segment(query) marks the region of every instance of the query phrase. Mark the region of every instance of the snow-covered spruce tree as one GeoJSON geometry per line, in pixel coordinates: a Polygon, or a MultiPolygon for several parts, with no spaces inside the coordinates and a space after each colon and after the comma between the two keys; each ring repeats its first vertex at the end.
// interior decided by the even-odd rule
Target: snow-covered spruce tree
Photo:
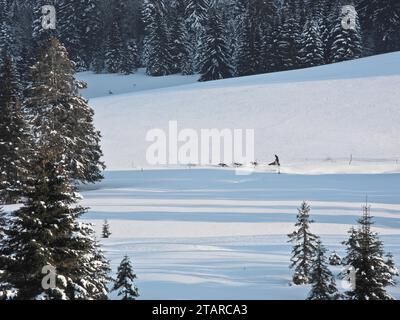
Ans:
{"type": "Polygon", "coordinates": [[[364,54],[385,53],[385,52],[396,51],[400,49],[400,3],[396,0],[359,0],[357,3],[357,10],[359,14],[362,33],[364,54]]]}
{"type": "Polygon", "coordinates": [[[205,45],[204,58],[200,63],[200,70],[201,76],[199,81],[206,81],[223,79],[231,77],[233,74],[233,69],[230,64],[230,60],[228,56],[229,52],[223,34],[223,25],[219,14],[216,9],[210,8],[209,10],[207,24],[205,32],[205,45]]]}
{"type": "Polygon", "coordinates": [[[301,66],[306,67],[311,67],[318,66],[324,64],[324,46],[318,21],[313,19],[309,20],[311,21],[307,21],[303,32],[301,38],[300,46],[301,48],[299,52],[301,66]]]}
{"type": "Polygon", "coordinates": [[[79,20],[79,28],[80,56],[83,61],[85,69],[88,69],[93,61],[93,56],[96,52],[102,48],[98,48],[99,43],[101,43],[103,35],[102,32],[104,29],[102,18],[102,13],[100,7],[100,2],[97,0],[81,0],[78,6],[79,20]]]}
{"type": "Polygon", "coordinates": [[[163,76],[171,74],[173,71],[173,64],[166,15],[165,10],[165,6],[162,0],[146,0],[144,5],[143,14],[144,23],[146,24],[146,35],[144,43],[146,71],[148,75],[155,76],[163,76]]]}
{"type": "Polygon", "coordinates": [[[26,175],[26,164],[29,159],[29,154],[30,136],[27,123],[24,115],[22,111],[18,88],[16,72],[10,57],[4,52],[0,69],[0,156],[0,203],[15,203],[21,196],[21,192],[23,188],[23,182],[26,175]]]}
{"type": "Polygon", "coordinates": [[[211,6],[215,6],[217,4],[211,0],[187,0],[186,9],[186,13],[185,13],[190,44],[188,48],[193,50],[192,55],[192,62],[193,68],[195,72],[199,72],[201,64],[201,62],[205,57],[205,29],[207,24],[208,14],[208,10],[211,6]]]}
{"type": "Polygon", "coordinates": [[[99,41],[97,50],[94,52],[91,58],[90,69],[94,72],[98,74],[105,72],[105,61],[106,59],[105,54],[107,50],[107,45],[108,39],[104,39],[106,40],[99,41]]]}
{"type": "Polygon", "coordinates": [[[8,218],[6,213],[4,212],[2,207],[0,207],[0,292],[1,290],[2,276],[4,268],[5,260],[5,251],[4,253],[5,248],[5,244],[6,232],[8,225],[8,218]]]}
{"type": "Polygon", "coordinates": [[[380,3],[383,2],[380,0],[357,0],[356,3],[356,9],[359,14],[360,24],[362,32],[363,48],[364,50],[363,55],[369,55],[374,53],[376,49],[375,48],[375,41],[378,37],[377,36],[377,32],[376,28],[374,24],[374,18],[380,3]]]}
{"type": "Polygon", "coordinates": [[[128,0],[110,2],[111,9],[110,22],[109,21],[110,27],[106,28],[107,39],[105,47],[105,58],[97,51],[100,49],[96,49],[97,52],[93,55],[93,61],[92,68],[98,73],[100,74],[104,60],[105,70],[110,73],[116,73],[131,74],[135,72],[139,66],[139,54],[136,39],[130,32],[130,24],[127,16],[129,9],[128,0]]]}
{"type": "Polygon", "coordinates": [[[293,69],[297,67],[299,63],[300,32],[300,19],[296,1],[285,1],[281,13],[280,18],[280,22],[278,26],[277,45],[277,55],[279,60],[280,70],[288,70],[293,69]]]}
{"type": "Polygon", "coordinates": [[[123,47],[121,61],[120,71],[125,74],[127,75],[132,74],[138,69],[139,65],[139,57],[137,45],[135,40],[133,39],[128,41],[123,45],[123,47]]]}
{"type": "Polygon", "coordinates": [[[259,61],[256,73],[261,73],[272,72],[277,70],[276,66],[277,64],[276,56],[278,51],[276,50],[275,41],[278,18],[278,11],[276,1],[272,0],[250,0],[251,15],[256,22],[256,33],[254,38],[255,45],[260,51],[259,61]]]}
{"type": "MultiPolygon", "coordinates": [[[[317,20],[319,24],[320,33],[324,48],[324,63],[327,64],[330,62],[330,55],[332,44],[331,34],[331,30],[337,17],[332,17],[332,5],[333,1],[327,0],[320,0],[321,3],[320,6],[317,6],[315,14],[318,17],[317,20]]],[[[337,13],[336,6],[333,12],[337,13]]]]}
{"type": "Polygon", "coordinates": [[[359,225],[358,231],[353,228],[349,231],[350,237],[344,244],[347,248],[347,255],[343,261],[345,265],[353,267],[355,271],[355,287],[345,293],[350,300],[389,300],[393,299],[390,294],[386,292],[385,287],[388,285],[394,284],[393,280],[393,276],[391,272],[392,268],[385,263],[384,255],[383,242],[379,239],[378,235],[371,230],[373,223],[370,213],[370,208],[366,205],[363,209],[363,217],[358,221],[359,225]]]}
{"type": "Polygon", "coordinates": [[[310,225],[313,221],[310,218],[310,206],[305,202],[303,202],[298,210],[297,223],[295,224],[296,230],[292,233],[288,235],[289,241],[293,246],[290,268],[294,268],[293,283],[296,285],[308,284],[311,280],[311,274],[312,266],[316,253],[318,237],[310,232],[310,225]]]}
{"type": "Polygon", "coordinates": [[[102,238],[105,238],[106,239],[110,237],[112,233],[111,233],[109,224],[107,220],[105,220],[103,224],[102,231],[102,238]]]}
{"type": "MultiPolygon", "coordinates": [[[[32,46],[34,45],[32,42],[32,32],[33,2],[23,1],[4,1],[9,3],[9,9],[7,10],[10,18],[9,23],[12,30],[12,44],[8,53],[11,57],[16,67],[18,74],[18,80],[21,93],[26,86],[28,81],[28,74],[29,66],[32,65],[32,46]]],[[[0,38],[0,48],[3,42],[0,38]]],[[[1,12],[0,15],[0,21],[4,21],[1,17],[1,12]]]]}
{"type": "MultiPolygon", "coordinates": [[[[68,168],[61,150],[52,146],[41,142],[33,160],[31,162],[25,195],[26,201],[22,208],[12,213],[10,226],[7,232],[6,245],[8,249],[8,257],[4,277],[11,288],[17,292],[16,299],[28,300],[37,299],[61,299],[65,300],[88,299],[105,299],[107,295],[107,276],[108,264],[98,247],[94,237],[94,232],[90,225],[77,221],[86,210],[77,204],[79,198],[74,187],[71,186],[68,168]],[[43,275],[42,271],[45,266],[55,268],[56,282],[55,286],[48,289],[43,288],[42,283],[43,275]]],[[[62,141],[62,133],[53,131],[53,141],[62,141]]]]}
{"type": "Polygon", "coordinates": [[[5,277],[5,270],[7,259],[7,251],[8,249],[6,245],[6,234],[8,227],[8,216],[0,206],[0,300],[7,300],[8,294],[10,288],[5,277]]]}
{"type": "Polygon", "coordinates": [[[79,95],[78,89],[82,85],[74,79],[74,64],[70,61],[66,50],[56,38],[49,38],[40,50],[37,61],[32,68],[32,84],[27,90],[27,97],[23,103],[29,114],[33,130],[36,147],[41,148],[51,145],[53,149],[63,155],[71,179],[84,183],[93,183],[102,179],[101,170],[105,167],[100,159],[102,155],[100,147],[100,133],[93,127],[93,112],[86,100],[79,95]]]}
{"type": "Polygon", "coordinates": [[[138,289],[134,282],[137,277],[135,273],[133,272],[133,268],[130,260],[128,256],[125,256],[121,262],[118,268],[118,274],[112,291],[118,291],[118,296],[122,297],[122,300],[135,300],[139,295],[138,289]]]}
{"type": "Polygon", "coordinates": [[[124,47],[123,41],[120,33],[120,29],[118,23],[114,22],[111,26],[111,30],[107,42],[105,57],[105,67],[107,72],[112,73],[120,73],[122,69],[123,59],[124,59],[123,55],[124,47]]]}
{"type": "Polygon", "coordinates": [[[342,13],[342,6],[339,6],[338,10],[340,13],[331,32],[330,39],[331,37],[330,61],[332,63],[355,59],[361,57],[362,51],[362,40],[359,21],[358,14],[355,14],[353,18],[355,23],[354,26],[350,25],[344,29],[343,22],[346,17],[347,13],[342,13]]]}
{"type": "Polygon", "coordinates": [[[385,256],[386,259],[385,262],[388,267],[388,274],[384,274],[386,275],[386,281],[383,283],[386,285],[393,285],[395,282],[394,277],[399,276],[400,276],[399,270],[395,264],[393,257],[394,256],[390,253],[387,253],[385,256]]]}
{"type": "Polygon", "coordinates": [[[374,12],[373,17],[373,23],[375,34],[375,53],[383,53],[400,50],[400,2],[396,0],[378,0],[378,6],[374,12]]]}
{"type": "Polygon", "coordinates": [[[235,10],[237,13],[236,19],[237,29],[237,38],[234,56],[236,75],[242,76],[266,72],[274,69],[274,60],[275,50],[273,50],[273,26],[276,19],[277,10],[274,1],[254,0],[238,0],[235,10]]]}
{"type": "Polygon", "coordinates": [[[186,8],[186,12],[187,20],[192,28],[194,29],[192,30],[198,30],[203,28],[206,24],[208,19],[208,15],[207,12],[210,6],[210,1],[208,0],[187,0],[186,8]]]}
{"type": "Polygon", "coordinates": [[[4,240],[5,236],[5,232],[7,225],[7,218],[6,214],[3,209],[4,208],[0,207],[0,243],[4,240]]]}
{"type": "Polygon", "coordinates": [[[77,70],[82,71],[87,70],[89,66],[93,55],[101,39],[100,33],[102,29],[101,13],[99,6],[99,1],[95,0],[58,0],[57,22],[58,20],[57,27],[60,36],[60,40],[65,46],[69,53],[70,59],[76,63],[77,70]]]}
{"type": "Polygon", "coordinates": [[[9,7],[8,9],[8,1],[6,0],[0,0],[0,22],[5,21],[8,11],[9,7]]]}
{"type": "Polygon", "coordinates": [[[80,0],[60,0],[59,3],[57,20],[58,28],[60,36],[60,40],[67,49],[71,60],[77,64],[77,69],[80,70],[84,69],[82,63],[83,65],[83,60],[80,54],[80,47],[81,43],[80,38],[80,31],[79,16],[80,14],[78,6],[80,0]]]}
{"type": "MultiPolygon", "coordinates": [[[[22,20],[17,9],[21,4],[15,1],[7,0],[2,0],[0,3],[0,60],[1,58],[1,54],[7,53],[13,60],[13,61],[17,62],[20,54],[21,45],[25,39],[24,35],[21,34],[21,25],[26,21],[22,21],[22,20]]],[[[30,20],[25,24],[30,26],[30,20]]]]}
{"type": "Polygon", "coordinates": [[[182,68],[181,73],[184,75],[193,75],[196,71],[197,66],[196,61],[197,54],[196,53],[196,49],[197,47],[195,43],[193,43],[193,37],[189,31],[187,27],[185,27],[184,37],[183,39],[185,54],[183,57],[182,62],[182,68]]]}
{"type": "Polygon", "coordinates": [[[270,72],[274,72],[278,70],[277,63],[278,61],[277,56],[277,52],[278,52],[275,39],[276,39],[277,33],[276,31],[278,22],[278,17],[274,16],[271,23],[267,23],[263,28],[262,36],[261,57],[261,72],[265,73],[270,72]]]}
{"type": "Polygon", "coordinates": [[[0,54],[5,51],[9,52],[12,46],[13,41],[12,39],[12,35],[11,26],[9,25],[7,20],[0,20],[0,54]]]}
{"type": "Polygon", "coordinates": [[[169,24],[171,26],[170,31],[171,49],[171,53],[173,68],[173,73],[191,73],[185,70],[187,66],[189,57],[189,53],[188,49],[190,44],[187,43],[188,39],[187,25],[185,19],[186,0],[175,0],[171,9],[169,16],[170,21],[169,24]]]}
{"type": "Polygon", "coordinates": [[[257,38],[256,34],[258,30],[255,24],[255,22],[251,14],[249,6],[244,9],[245,10],[240,17],[241,18],[238,22],[240,28],[238,31],[238,35],[237,44],[235,50],[235,66],[236,72],[234,73],[238,76],[246,76],[256,74],[259,67],[261,51],[261,43],[255,39],[257,38]]]}
{"type": "Polygon", "coordinates": [[[332,266],[337,266],[342,264],[342,258],[335,252],[337,251],[333,251],[329,258],[329,264],[332,266]]]}
{"type": "Polygon", "coordinates": [[[311,267],[310,282],[312,286],[311,290],[307,299],[310,300],[334,300],[338,298],[338,292],[336,286],[334,277],[327,265],[325,254],[326,250],[320,241],[318,241],[316,249],[316,254],[315,259],[312,263],[311,267]]]}

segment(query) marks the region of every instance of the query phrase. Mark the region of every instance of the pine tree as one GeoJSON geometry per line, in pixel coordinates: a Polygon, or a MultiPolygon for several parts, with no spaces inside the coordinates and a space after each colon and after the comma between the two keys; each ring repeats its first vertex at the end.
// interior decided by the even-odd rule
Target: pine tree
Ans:
{"type": "Polygon", "coordinates": [[[262,68],[259,70],[264,73],[270,72],[274,72],[279,70],[277,62],[278,62],[277,55],[278,52],[275,40],[277,36],[276,27],[278,18],[274,16],[271,23],[266,24],[263,28],[262,36],[261,57],[261,62],[262,68]]]}
{"type": "Polygon", "coordinates": [[[4,209],[0,207],[0,242],[1,244],[5,237],[5,233],[7,225],[6,213],[2,210],[4,209]]]}
{"type": "Polygon", "coordinates": [[[106,41],[104,41],[99,44],[98,50],[93,54],[91,62],[90,69],[94,72],[98,74],[100,74],[104,72],[106,67],[105,66],[105,59],[106,61],[105,53],[107,49],[106,41]]]}
{"type": "Polygon", "coordinates": [[[12,213],[11,223],[7,235],[6,246],[8,250],[8,255],[4,277],[11,288],[17,292],[17,299],[27,300],[36,299],[59,299],[66,300],[105,299],[107,292],[106,284],[109,279],[105,276],[109,267],[94,238],[94,232],[92,227],[78,220],[86,210],[77,204],[79,198],[74,187],[70,186],[70,177],[62,153],[58,150],[49,146],[35,154],[35,161],[31,161],[30,175],[27,180],[27,186],[25,195],[26,201],[22,208],[12,213]],[[56,286],[48,289],[42,288],[42,271],[45,266],[55,267],[56,277],[56,286]]]}
{"type": "Polygon", "coordinates": [[[250,7],[247,7],[241,16],[239,22],[240,28],[235,52],[235,56],[236,76],[246,76],[256,74],[259,68],[260,59],[260,49],[261,51],[260,43],[255,40],[257,30],[256,26],[250,11],[250,7]]]}
{"type": "MultiPolygon", "coordinates": [[[[2,283],[1,278],[4,268],[4,264],[5,260],[4,253],[5,248],[4,243],[6,238],[6,234],[8,223],[8,221],[7,214],[4,212],[2,207],[0,207],[0,284],[2,283]]],[[[0,290],[1,292],[1,287],[0,290]]]]}
{"type": "Polygon", "coordinates": [[[388,273],[385,274],[386,278],[386,281],[384,281],[384,285],[392,285],[396,284],[394,277],[400,276],[400,273],[394,262],[393,256],[391,253],[387,253],[385,256],[386,259],[385,262],[388,268],[388,273]]]}
{"type": "Polygon", "coordinates": [[[139,55],[137,46],[136,42],[134,39],[127,41],[122,52],[121,68],[121,72],[127,75],[133,73],[138,69],[139,65],[139,55]]]}
{"type": "Polygon", "coordinates": [[[319,28],[319,23],[313,19],[308,21],[305,27],[302,35],[300,44],[301,48],[299,53],[301,65],[305,67],[311,67],[318,66],[324,64],[324,45],[322,39],[321,32],[319,28]]]}
{"type": "Polygon", "coordinates": [[[337,251],[333,251],[329,258],[329,264],[333,266],[337,266],[342,264],[342,258],[335,252],[337,251]]]}
{"type": "Polygon", "coordinates": [[[36,149],[46,148],[50,145],[62,154],[68,170],[70,178],[83,183],[92,183],[102,179],[101,170],[105,167],[100,159],[102,155],[100,147],[100,133],[93,127],[93,111],[86,102],[79,94],[78,90],[82,85],[74,79],[74,64],[68,59],[68,55],[65,49],[56,38],[50,38],[40,50],[37,61],[32,68],[32,84],[28,89],[24,105],[28,112],[33,129],[36,149]]]}
{"type": "Polygon", "coordinates": [[[338,292],[336,286],[334,277],[329,269],[328,269],[325,255],[326,251],[321,242],[318,241],[316,249],[316,256],[311,266],[310,283],[313,284],[307,300],[334,300],[338,298],[338,292]]]}
{"type": "Polygon", "coordinates": [[[400,50],[400,3],[395,0],[359,0],[357,3],[357,9],[359,13],[365,54],[372,54],[383,53],[400,50]]]}
{"type": "Polygon", "coordinates": [[[118,274],[112,291],[118,291],[118,296],[122,296],[122,300],[135,300],[139,295],[138,290],[134,282],[137,277],[135,273],[133,272],[133,268],[128,256],[125,256],[121,262],[118,268],[118,274]]]}
{"type": "Polygon", "coordinates": [[[376,39],[375,20],[375,14],[380,6],[381,0],[357,0],[357,11],[359,14],[360,24],[363,31],[362,37],[363,36],[364,45],[370,50],[374,50],[375,45],[374,42],[376,39]]]}
{"type": "Polygon", "coordinates": [[[7,282],[5,278],[4,270],[6,266],[7,256],[7,248],[5,243],[6,241],[6,236],[8,225],[8,218],[6,214],[0,206],[0,301],[3,300],[7,299],[7,293],[9,289],[7,282]]]}
{"type": "Polygon", "coordinates": [[[359,19],[356,13],[352,19],[354,19],[355,26],[350,26],[346,28],[343,27],[343,22],[347,14],[342,12],[342,8],[340,5],[339,10],[340,14],[336,21],[330,36],[332,43],[330,51],[330,61],[334,63],[334,62],[338,62],[360,58],[362,53],[362,41],[360,29],[359,19]]]}
{"type": "Polygon", "coordinates": [[[294,244],[292,252],[291,263],[292,261],[290,268],[294,268],[295,272],[293,276],[293,283],[297,285],[310,283],[311,277],[312,264],[316,254],[316,252],[318,237],[310,232],[310,225],[313,221],[310,218],[310,206],[304,201],[298,211],[296,229],[294,232],[288,235],[289,241],[294,244]]]}
{"type": "Polygon", "coordinates": [[[210,4],[208,0],[188,0],[187,3],[186,8],[186,12],[187,20],[193,30],[199,30],[205,27],[207,22],[208,18],[207,12],[210,6],[210,4]]]}
{"type": "Polygon", "coordinates": [[[26,174],[26,164],[29,159],[29,153],[30,137],[25,117],[22,111],[19,95],[16,72],[11,59],[5,52],[2,59],[3,63],[0,69],[0,151],[1,156],[0,161],[0,202],[11,203],[15,203],[20,198],[23,185],[23,181],[26,174]]]}
{"type": "Polygon", "coordinates": [[[14,60],[17,56],[17,45],[15,39],[16,35],[16,31],[13,13],[13,8],[14,4],[10,1],[6,0],[1,0],[0,3],[0,56],[6,53],[14,60]]]}
{"type": "Polygon", "coordinates": [[[199,81],[203,81],[216,80],[228,78],[233,75],[233,69],[230,64],[228,55],[229,51],[223,36],[223,27],[220,16],[216,10],[212,8],[209,10],[205,40],[205,52],[204,59],[201,63],[200,70],[201,76],[199,81]]]}
{"type": "Polygon", "coordinates": [[[253,4],[253,16],[257,23],[257,33],[255,38],[256,46],[260,52],[259,62],[258,64],[257,73],[273,72],[278,70],[277,65],[277,59],[278,51],[274,39],[277,35],[276,31],[278,23],[279,17],[276,1],[272,0],[252,0],[253,4]]]}
{"type": "Polygon", "coordinates": [[[146,0],[143,11],[144,21],[146,24],[146,37],[144,41],[146,57],[146,71],[148,75],[155,76],[163,76],[171,74],[173,71],[173,62],[171,52],[170,41],[168,31],[167,21],[165,17],[165,7],[163,2],[159,0],[146,0]]]}
{"type": "Polygon", "coordinates": [[[317,20],[319,24],[320,34],[324,49],[324,63],[326,64],[330,63],[330,56],[332,44],[331,34],[331,30],[333,29],[337,17],[337,13],[336,6],[334,11],[332,8],[334,1],[328,0],[320,0],[321,4],[317,8],[316,12],[317,20]],[[336,15],[336,16],[333,16],[333,11],[336,15]]]}
{"type": "Polygon", "coordinates": [[[207,0],[187,0],[185,14],[188,32],[189,40],[189,49],[193,50],[191,57],[192,59],[192,65],[194,72],[200,72],[201,63],[204,59],[206,54],[205,51],[205,30],[207,26],[208,10],[212,5],[216,5],[213,1],[207,0]]]}
{"type": "Polygon", "coordinates": [[[300,32],[300,25],[299,8],[296,6],[297,2],[295,1],[285,1],[282,10],[280,19],[280,23],[278,26],[277,49],[277,54],[279,61],[279,65],[281,70],[288,70],[293,69],[297,67],[299,63],[300,32]]]}
{"type": "Polygon", "coordinates": [[[235,9],[236,13],[237,39],[234,56],[235,63],[236,75],[243,76],[271,71],[275,69],[275,56],[276,52],[273,46],[274,42],[272,38],[274,34],[275,21],[277,17],[277,10],[274,1],[266,0],[238,0],[235,9]]]}
{"type": "Polygon", "coordinates": [[[91,63],[94,54],[101,39],[101,32],[103,29],[103,24],[101,20],[101,14],[99,6],[99,1],[95,0],[60,0],[57,2],[58,6],[58,28],[61,42],[65,45],[70,55],[70,59],[76,63],[76,67],[78,71],[83,71],[87,70],[91,63]]]}
{"type": "Polygon", "coordinates": [[[10,26],[7,22],[6,20],[2,21],[0,19],[0,54],[6,51],[9,52],[11,49],[13,41],[12,38],[12,34],[10,26]]]}
{"type": "Polygon", "coordinates": [[[107,220],[105,220],[103,224],[102,233],[102,238],[105,238],[106,239],[110,237],[112,233],[111,233],[109,224],[107,220]]]}
{"type": "Polygon", "coordinates": [[[400,50],[400,2],[396,0],[380,0],[377,5],[376,9],[373,14],[373,23],[375,34],[374,45],[375,43],[375,53],[383,53],[400,50]]]}
{"type": "Polygon", "coordinates": [[[67,49],[71,60],[75,62],[78,70],[84,70],[83,59],[80,54],[80,33],[79,16],[80,14],[78,6],[80,0],[61,0],[58,7],[58,28],[60,35],[60,40],[67,49]]]}
{"type": "Polygon", "coordinates": [[[355,287],[345,293],[350,300],[388,300],[393,299],[385,290],[386,286],[394,283],[392,278],[391,269],[386,263],[384,259],[384,253],[383,244],[376,233],[371,230],[373,222],[370,212],[370,208],[366,205],[363,209],[363,217],[358,221],[359,225],[358,231],[353,228],[349,231],[349,239],[344,243],[347,248],[347,255],[344,260],[344,264],[353,267],[355,271],[355,287]]]}
{"type": "Polygon", "coordinates": [[[189,54],[186,41],[188,41],[188,35],[186,27],[185,14],[186,4],[185,0],[175,0],[172,10],[171,19],[169,25],[172,25],[170,34],[171,40],[171,52],[173,68],[173,72],[180,73],[187,72],[185,71],[189,58],[189,54]]]}
{"type": "Polygon", "coordinates": [[[102,13],[100,9],[100,2],[97,0],[80,0],[77,6],[78,16],[80,52],[79,54],[81,58],[83,63],[83,67],[87,70],[93,60],[93,56],[96,54],[97,50],[102,50],[98,46],[101,42],[103,37],[102,33],[104,29],[104,22],[101,15],[102,13]]]}
{"type": "Polygon", "coordinates": [[[25,102],[33,128],[35,143],[27,168],[23,191],[24,206],[11,214],[9,226],[6,231],[6,262],[3,277],[6,282],[8,291],[16,292],[16,299],[107,299],[108,263],[95,240],[93,227],[78,220],[87,210],[77,204],[80,198],[72,182],[73,178],[82,181],[94,181],[100,176],[97,159],[100,154],[98,144],[100,136],[92,127],[92,111],[78,94],[78,85],[73,76],[73,64],[68,59],[67,53],[56,38],[50,38],[39,52],[38,61],[32,68],[32,84],[28,90],[28,96],[25,102]],[[48,289],[42,287],[42,271],[45,266],[54,268],[55,274],[56,286],[48,289]]]}
{"type": "Polygon", "coordinates": [[[187,27],[185,27],[183,36],[184,50],[184,54],[182,57],[182,62],[181,60],[182,66],[182,70],[181,71],[183,75],[192,75],[196,72],[197,68],[196,57],[196,50],[197,46],[192,42],[193,38],[190,33],[187,27]]]}
{"type": "Polygon", "coordinates": [[[122,38],[120,33],[120,29],[117,23],[115,21],[111,27],[111,31],[109,37],[107,41],[107,46],[105,56],[105,65],[107,72],[112,73],[119,73],[122,71],[123,59],[124,59],[123,54],[124,46],[122,38]]]}

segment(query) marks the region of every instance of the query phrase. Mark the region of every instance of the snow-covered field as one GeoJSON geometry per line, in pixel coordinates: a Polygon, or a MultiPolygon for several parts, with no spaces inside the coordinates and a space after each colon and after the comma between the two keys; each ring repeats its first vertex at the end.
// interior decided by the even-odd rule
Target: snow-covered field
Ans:
{"type": "MultiPolygon", "coordinates": [[[[79,78],[88,82],[89,88],[83,92],[96,112],[95,123],[103,136],[102,144],[108,169],[105,180],[100,184],[83,188],[84,204],[91,208],[85,219],[94,223],[99,233],[104,218],[109,220],[113,234],[111,238],[103,242],[114,271],[125,253],[132,258],[139,278],[138,283],[142,299],[305,299],[309,287],[289,287],[291,272],[288,267],[291,248],[285,235],[293,229],[298,206],[304,199],[310,202],[314,220],[313,231],[321,235],[327,248],[345,254],[341,243],[346,237],[346,232],[361,214],[361,206],[367,195],[376,219],[376,229],[382,236],[387,251],[392,251],[398,266],[400,262],[400,199],[399,194],[400,162],[400,52],[348,62],[302,70],[204,83],[196,83],[197,76],[146,77],[143,70],[132,76],[80,74],[79,78]],[[177,120],[179,128],[255,129],[255,158],[263,164],[252,175],[238,176],[231,170],[208,168],[187,169],[183,167],[149,168],[145,156],[149,144],[145,139],[147,131],[154,128],[167,129],[170,120],[177,120]],[[273,160],[273,154],[279,154],[282,163],[281,176],[265,164],[273,160]]],[[[389,289],[396,298],[400,298],[400,286],[389,289]]]]}
{"type": "MultiPolygon", "coordinates": [[[[98,234],[104,218],[109,220],[113,234],[110,239],[102,241],[115,271],[124,254],[128,254],[132,259],[139,277],[138,284],[143,299],[305,299],[309,287],[289,287],[291,272],[288,267],[291,247],[287,242],[286,234],[292,231],[298,207],[303,200],[309,201],[312,207],[312,218],[316,221],[312,230],[320,235],[330,252],[336,249],[343,257],[344,249],[341,243],[346,237],[346,233],[361,215],[361,206],[367,194],[376,220],[376,229],[385,241],[385,249],[393,253],[397,263],[400,264],[400,218],[399,175],[284,175],[257,173],[250,176],[237,176],[230,170],[151,170],[145,171],[107,172],[105,181],[94,188],[83,191],[84,204],[92,208],[84,218],[95,224],[98,234]]],[[[400,298],[400,286],[390,289],[396,298],[400,298]]],[[[337,274],[340,270],[332,268],[337,274]]]]}
{"type": "Polygon", "coordinates": [[[275,153],[280,156],[284,173],[338,173],[349,172],[366,173],[371,172],[378,173],[399,172],[400,146],[400,107],[400,53],[394,53],[348,62],[301,70],[203,83],[192,83],[197,77],[172,76],[157,78],[146,77],[141,70],[137,75],[129,76],[80,74],[80,78],[87,81],[90,89],[82,92],[91,98],[90,102],[96,113],[95,121],[103,136],[103,149],[109,170],[124,170],[148,166],[145,156],[150,143],[145,140],[148,130],[155,128],[167,130],[169,121],[177,120],[179,129],[192,128],[196,130],[212,128],[220,129],[255,129],[255,158],[262,163],[270,163],[275,153]],[[125,94],[107,94],[110,89],[125,94]],[[129,89],[132,83],[143,89],[129,89]],[[351,155],[354,161],[349,165],[351,155]]]}

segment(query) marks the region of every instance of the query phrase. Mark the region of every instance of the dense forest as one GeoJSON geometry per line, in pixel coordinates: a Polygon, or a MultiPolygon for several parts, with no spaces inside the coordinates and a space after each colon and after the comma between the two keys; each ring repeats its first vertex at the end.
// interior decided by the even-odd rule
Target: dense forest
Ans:
{"type": "Polygon", "coordinates": [[[376,54],[400,50],[400,2],[395,0],[176,0],[122,0],[118,1],[104,0],[0,0],[0,48],[11,54],[18,69],[21,82],[28,81],[27,70],[41,41],[51,35],[56,36],[66,48],[78,71],[91,70],[98,73],[134,73],[137,68],[145,67],[149,75],[158,76],[178,73],[185,74],[202,73],[201,81],[294,69],[336,62],[376,54]],[[46,4],[54,5],[57,13],[57,26],[55,30],[45,30],[41,28],[42,6],[46,4]],[[342,6],[353,5],[358,13],[351,15],[342,6]],[[343,28],[343,23],[349,16],[354,26],[349,29],[343,28]]]}

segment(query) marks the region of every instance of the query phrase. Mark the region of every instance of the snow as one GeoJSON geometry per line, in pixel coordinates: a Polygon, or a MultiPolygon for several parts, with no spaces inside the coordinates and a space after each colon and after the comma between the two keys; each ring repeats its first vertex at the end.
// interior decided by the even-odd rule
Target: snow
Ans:
{"type": "Polygon", "coordinates": [[[345,173],[392,173],[400,171],[400,139],[400,110],[398,106],[400,95],[400,53],[393,53],[336,64],[300,70],[202,83],[193,83],[197,77],[172,76],[157,78],[146,77],[141,70],[136,76],[80,74],[79,78],[88,82],[89,89],[83,91],[95,111],[95,125],[103,134],[102,145],[108,170],[130,170],[149,166],[145,156],[150,143],[145,140],[148,131],[157,127],[167,131],[169,121],[177,120],[179,129],[192,128],[196,130],[212,128],[223,129],[255,129],[255,157],[262,165],[259,171],[272,171],[264,165],[272,161],[275,153],[281,157],[282,173],[304,174],[345,173]],[[108,95],[110,89],[116,94],[108,95]]]}
{"type": "MultiPolygon", "coordinates": [[[[340,257],[345,257],[345,248],[341,243],[362,213],[361,207],[367,195],[376,221],[374,228],[385,242],[385,250],[392,252],[396,265],[400,264],[400,199],[398,193],[400,146],[400,108],[400,52],[308,69],[202,83],[197,83],[198,76],[172,76],[156,78],[146,77],[143,69],[131,76],[84,73],[79,74],[79,79],[88,82],[88,89],[82,91],[95,111],[95,124],[102,134],[102,146],[107,169],[103,183],[82,186],[82,205],[92,208],[84,217],[84,222],[93,223],[99,238],[104,219],[108,220],[112,237],[101,240],[111,264],[114,275],[123,256],[128,255],[138,276],[137,284],[142,299],[306,299],[310,286],[290,286],[292,271],[288,269],[291,249],[287,236],[294,228],[298,206],[305,200],[311,205],[312,231],[320,235],[328,250],[327,257],[335,250],[340,257]],[[255,129],[255,157],[261,164],[252,175],[239,176],[231,169],[208,167],[189,168],[182,166],[149,167],[145,158],[147,148],[146,133],[153,128],[167,129],[171,120],[177,120],[179,128],[255,129]],[[281,175],[276,174],[276,169],[265,165],[274,160],[274,154],[278,154],[282,162],[281,175]]],[[[400,298],[400,284],[388,289],[394,297],[400,298]]],[[[341,266],[329,266],[336,276],[341,272],[341,266]]],[[[342,291],[341,282],[337,279],[338,288],[342,291]]],[[[117,298],[115,291],[110,297],[117,298]]]]}
{"type": "Polygon", "coordinates": [[[89,83],[88,88],[83,91],[85,97],[89,99],[110,95],[110,90],[114,96],[115,95],[127,93],[136,92],[161,88],[172,87],[197,82],[199,75],[187,76],[173,75],[161,77],[151,77],[147,76],[144,68],[140,68],[134,75],[105,74],[99,75],[92,72],[84,72],[78,73],[77,80],[89,83]]]}
{"type": "MultiPolygon", "coordinates": [[[[345,247],[340,243],[347,238],[347,232],[362,214],[362,205],[367,194],[376,223],[374,230],[380,234],[385,243],[385,250],[393,253],[396,264],[400,264],[400,199],[397,194],[399,174],[361,175],[304,175],[256,173],[250,176],[236,176],[233,171],[213,169],[186,170],[109,171],[105,173],[105,181],[95,186],[86,186],[81,190],[84,197],[83,204],[92,208],[84,217],[89,222],[95,224],[96,233],[100,237],[103,220],[108,220],[112,234],[111,239],[102,239],[106,255],[111,261],[114,276],[122,257],[127,253],[138,276],[137,283],[142,299],[306,299],[309,290],[308,286],[288,286],[293,272],[288,268],[291,249],[287,236],[294,228],[298,206],[306,199],[311,206],[311,218],[317,222],[311,225],[311,231],[319,234],[328,249],[327,257],[335,250],[341,257],[345,256],[345,247]]],[[[388,289],[396,298],[400,298],[400,285],[388,289]]],[[[336,276],[341,270],[340,266],[330,267],[336,276]]],[[[114,292],[111,298],[117,298],[114,292]]]]}

